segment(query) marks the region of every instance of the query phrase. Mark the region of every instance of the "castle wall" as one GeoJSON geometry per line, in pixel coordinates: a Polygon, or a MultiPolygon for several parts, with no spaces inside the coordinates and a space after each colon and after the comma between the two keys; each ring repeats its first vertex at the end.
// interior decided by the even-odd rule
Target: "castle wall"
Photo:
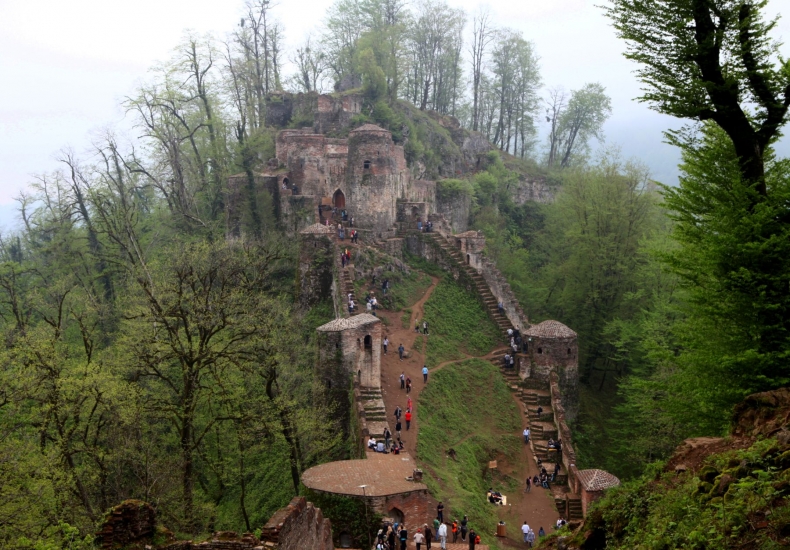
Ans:
{"type": "Polygon", "coordinates": [[[390,132],[382,130],[361,131],[357,129],[350,134],[348,160],[346,176],[347,184],[349,190],[347,204],[359,227],[372,230],[377,237],[390,230],[396,221],[397,199],[404,195],[409,184],[410,178],[402,148],[393,144],[390,132]]]}
{"type": "Polygon", "coordinates": [[[274,514],[268,521],[261,531],[261,541],[276,543],[278,550],[335,550],[332,538],[332,527],[328,519],[324,518],[321,511],[303,497],[295,497],[287,506],[274,514]]]}
{"type": "Polygon", "coordinates": [[[320,302],[332,298],[333,267],[334,263],[334,246],[330,236],[325,235],[301,234],[299,250],[297,300],[301,309],[306,310],[320,302]]]}
{"type": "Polygon", "coordinates": [[[361,94],[347,94],[340,97],[328,95],[319,95],[317,99],[317,108],[315,114],[315,119],[314,128],[317,133],[327,133],[336,132],[349,126],[353,116],[361,112],[363,100],[361,94]]]}

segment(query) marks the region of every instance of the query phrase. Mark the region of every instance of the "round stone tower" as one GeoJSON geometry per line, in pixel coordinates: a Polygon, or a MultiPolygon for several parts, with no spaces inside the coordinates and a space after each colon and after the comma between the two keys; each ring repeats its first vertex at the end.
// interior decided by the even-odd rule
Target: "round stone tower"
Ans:
{"type": "Polygon", "coordinates": [[[568,420],[574,419],[578,408],[578,343],[577,334],[571,329],[558,321],[548,320],[531,327],[525,331],[523,335],[527,342],[527,351],[529,358],[529,367],[530,371],[527,376],[548,383],[549,377],[552,370],[557,372],[564,406],[568,420]]]}
{"type": "Polygon", "coordinates": [[[375,237],[392,228],[396,220],[397,201],[408,177],[408,172],[403,154],[403,148],[395,145],[390,132],[380,127],[370,124],[366,124],[350,132],[348,142],[348,162],[346,172],[346,180],[349,193],[347,208],[354,217],[357,225],[374,231],[375,237]]]}

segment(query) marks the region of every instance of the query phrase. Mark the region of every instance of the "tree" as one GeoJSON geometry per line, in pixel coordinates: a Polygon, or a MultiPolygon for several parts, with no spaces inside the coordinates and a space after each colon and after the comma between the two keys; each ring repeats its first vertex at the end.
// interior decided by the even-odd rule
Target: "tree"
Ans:
{"type": "Polygon", "coordinates": [[[572,91],[568,100],[564,104],[564,93],[560,90],[551,91],[547,118],[552,126],[549,138],[549,166],[554,166],[558,160],[561,167],[566,168],[571,165],[573,158],[588,147],[590,138],[602,139],[602,127],[611,112],[611,102],[602,85],[595,83],[585,85],[581,89],[572,91]]]}
{"type": "Polygon", "coordinates": [[[483,82],[484,61],[488,47],[495,37],[495,32],[491,27],[489,12],[482,8],[473,20],[473,39],[470,53],[472,64],[472,94],[473,98],[472,115],[472,122],[471,126],[473,131],[478,131],[480,119],[480,102],[481,86],[483,82]]]}
{"type": "Polygon", "coordinates": [[[296,65],[298,73],[295,81],[301,91],[308,92],[314,91],[321,92],[321,82],[323,75],[327,68],[325,55],[319,46],[315,46],[312,42],[311,37],[308,36],[302,44],[296,49],[291,61],[296,65]]]}
{"type": "Polygon", "coordinates": [[[785,122],[790,101],[790,61],[775,63],[778,45],[769,35],[777,21],[766,22],[761,15],[768,0],[660,0],[653,2],[634,0],[612,0],[606,14],[612,19],[619,36],[628,42],[627,56],[641,65],[637,72],[647,91],[640,99],[651,104],[653,109],[676,117],[702,121],[713,121],[724,130],[733,144],[743,180],[756,188],[758,193],[754,200],[762,200],[768,193],[765,177],[766,153],[785,122]]]}

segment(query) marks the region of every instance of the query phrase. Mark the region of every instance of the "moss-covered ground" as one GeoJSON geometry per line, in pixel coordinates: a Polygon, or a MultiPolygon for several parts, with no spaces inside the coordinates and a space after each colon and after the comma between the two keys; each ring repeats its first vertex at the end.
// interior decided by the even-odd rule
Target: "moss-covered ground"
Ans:
{"type": "Polygon", "coordinates": [[[431,381],[422,392],[419,399],[420,428],[417,449],[417,458],[427,472],[426,481],[433,495],[447,505],[453,519],[468,515],[471,526],[476,528],[487,527],[480,536],[491,545],[490,526],[497,523],[496,508],[486,501],[486,491],[490,486],[507,493],[520,484],[517,480],[493,475],[488,468],[488,462],[493,459],[517,461],[521,450],[519,412],[504,380],[496,368],[489,362],[477,359],[448,364],[436,371],[431,381]]]}

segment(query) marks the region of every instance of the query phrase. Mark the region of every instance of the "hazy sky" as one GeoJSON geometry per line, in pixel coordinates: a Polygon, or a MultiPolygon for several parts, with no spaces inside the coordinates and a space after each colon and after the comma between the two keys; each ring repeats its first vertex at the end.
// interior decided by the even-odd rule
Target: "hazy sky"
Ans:
{"type": "MultiPolygon", "coordinates": [[[[31,180],[33,174],[55,170],[58,151],[67,146],[79,153],[88,151],[92,136],[106,128],[130,128],[130,123],[119,106],[124,97],[131,94],[156,62],[166,60],[187,29],[222,37],[239,22],[243,0],[138,0],[122,3],[116,0],[0,0],[0,134],[0,226],[7,225],[14,198],[31,180]]],[[[654,178],[670,184],[676,177],[677,151],[662,142],[661,131],[680,123],[651,111],[633,100],[639,93],[639,84],[633,76],[634,65],[622,57],[623,47],[597,6],[607,0],[493,0],[486,2],[497,24],[521,31],[527,39],[532,40],[541,59],[541,70],[545,85],[573,89],[593,80],[603,83],[612,98],[613,114],[605,128],[607,143],[620,146],[623,156],[641,158],[651,169],[654,178]]],[[[319,27],[327,8],[334,0],[280,0],[274,12],[285,26],[286,44],[289,49],[319,27]]],[[[482,3],[471,0],[448,0],[450,5],[464,7],[471,15],[482,3]]],[[[790,0],[771,0],[770,13],[790,12],[790,0]]],[[[790,36],[790,18],[780,22],[777,34],[787,40],[790,36]]],[[[790,140],[785,139],[781,148],[784,154],[790,153],[790,140]]]]}

